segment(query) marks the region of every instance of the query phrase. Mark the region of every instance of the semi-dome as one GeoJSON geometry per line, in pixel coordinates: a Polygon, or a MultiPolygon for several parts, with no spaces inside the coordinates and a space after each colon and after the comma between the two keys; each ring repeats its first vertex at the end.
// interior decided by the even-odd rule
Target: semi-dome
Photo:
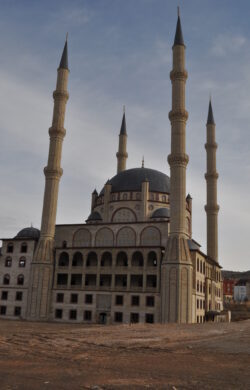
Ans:
{"type": "Polygon", "coordinates": [[[169,218],[170,216],[170,210],[167,208],[158,208],[160,209],[156,209],[153,213],[151,217],[152,218],[169,218]]]}
{"type": "Polygon", "coordinates": [[[87,220],[86,221],[86,222],[91,221],[101,221],[102,219],[101,214],[100,216],[99,212],[95,211],[93,211],[89,216],[87,220]]]}
{"type": "Polygon", "coordinates": [[[36,228],[32,227],[28,227],[19,231],[17,235],[14,238],[32,239],[39,239],[40,235],[40,230],[36,228]]]}
{"type": "MultiPolygon", "coordinates": [[[[149,191],[152,192],[170,193],[170,178],[165,174],[159,171],[153,169],[147,168],[133,168],[121,172],[116,175],[109,180],[108,184],[112,184],[111,192],[139,191],[141,191],[141,186],[143,182],[148,181],[149,183],[149,191]]],[[[103,188],[100,194],[105,193],[103,188]]]]}

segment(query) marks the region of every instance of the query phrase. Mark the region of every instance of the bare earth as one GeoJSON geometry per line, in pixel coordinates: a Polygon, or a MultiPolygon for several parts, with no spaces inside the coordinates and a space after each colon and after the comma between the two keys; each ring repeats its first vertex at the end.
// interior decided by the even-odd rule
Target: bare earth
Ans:
{"type": "Polygon", "coordinates": [[[17,322],[1,320],[0,325],[0,390],[15,389],[22,390],[53,389],[91,389],[95,390],[106,389],[240,389],[250,389],[250,320],[228,324],[209,324],[181,325],[172,324],[166,325],[148,325],[92,326],[44,323],[17,322]]]}

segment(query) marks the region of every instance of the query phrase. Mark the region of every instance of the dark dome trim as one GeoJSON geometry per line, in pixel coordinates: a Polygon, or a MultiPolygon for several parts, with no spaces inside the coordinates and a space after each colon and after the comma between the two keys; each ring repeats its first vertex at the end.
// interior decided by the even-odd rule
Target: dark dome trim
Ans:
{"type": "Polygon", "coordinates": [[[30,239],[34,239],[35,240],[39,239],[40,235],[40,230],[33,227],[27,227],[18,232],[18,233],[14,238],[30,239]]]}
{"type": "MultiPolygon", "coordinates": [[[[149,192],[154,192],[165,193],[170,194],[170,178],[165,174],[159,171],[147,168],[134,168],[132,169],[126,170],[119,173],[109,180],[109,182],[112,186],[111,191],[112,193],[117,192],[136,191],[140,192],[142,183],[148,180],[149,184],[149,192]]],[[[100,195],[104,195],[104,187],[100,194],[100,195]]]]}
{"type": "Polygon", "coordinates": [[[153,213],[151,217],[152,218],[169,218],[170,216],[170,210],[167,208],[158,208],[160,209],[156,209],[153,213]]]}

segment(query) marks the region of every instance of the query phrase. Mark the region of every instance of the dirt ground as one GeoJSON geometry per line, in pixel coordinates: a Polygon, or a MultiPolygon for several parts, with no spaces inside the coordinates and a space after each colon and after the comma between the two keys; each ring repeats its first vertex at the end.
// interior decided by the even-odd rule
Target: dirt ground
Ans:
{"type": "Polygon", "coordinates": [[[232,323],[181,325],[172,324],[166,325],[132,325],[104,326],[96,325],[92,326],[44,323],[17,322],[0,320],[0,390],[70,389],[91,389],[95,390],[106,389],[224,389],[250,389],[250,320],[232,323]]]}

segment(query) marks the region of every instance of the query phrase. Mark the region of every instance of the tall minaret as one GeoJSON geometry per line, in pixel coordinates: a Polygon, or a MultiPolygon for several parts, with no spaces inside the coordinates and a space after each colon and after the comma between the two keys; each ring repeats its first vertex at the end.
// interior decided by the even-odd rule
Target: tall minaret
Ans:
{"type": "Polygon", "coordinates": [[[216,154],[217,144],[215,140],[215,125],[212,108],[211,99],[210,99],[208,112],[207,125],[207,144],[206,142],[205,147],[207,154],[207,174],[206,172],[205,177],[207,184],[207,203],[205,208],[207,215],[207,256],[218,263],[218,215],[219,207],[217,203],[217,184],[218,174],[216,170],[216,154]]]}
{"type": "Polygon", "coordinates": [[[128,156],[127,149],[127,134],[126,127],[125,110],[125,106],[124,109],[121,127],[119,137],[119,148],[117,154],[116,152],[117,160],[117,173],[126,170],[126,161],[128,156]]]}
{"type": "Polygon", "coordinates": [[[169,322],[188,323],[192,322],[192,263],[186,235],[186,169],[189,159],[186,153],[186,122],[188,117],[188,113],[185,108],[185,87],[187,76],[187,72],[185,68],[185,47],[182,33],[180,17],[178,9],[178,17],[175,38],[173,48],[173,69],[170,74],[170,78],[172,82],[172,109],[169,113],[169,118],[171,122],[171,153],[168,157],[168,161],[170,166],[170,181],[171,185],[170,200],[170,233],[168,238],[166,250],[162,265],[162,322],[169,322]]]}
{"type": "Polygon", "coordinates": [[[63,172],[61,166],[62,143],[66,132],[64,124],[66,105],[69,95],[67,89],[69,71],[68,66],[67,39],[66,40],[58,71],[56,89],[53,94],[54,102],[52,125],[49,130],[50,142],[47,166],[44,168],[45,180],[45,186],[40,237],[34,256],[31,269],[31,288],[29,292],[28,303],[28,318],[35,319],[46,320],[49,316],[49,306],[53,272],[53,264],[54,256],[53,251],[55,228],[57,207],[59,182],[63,172]]]}

